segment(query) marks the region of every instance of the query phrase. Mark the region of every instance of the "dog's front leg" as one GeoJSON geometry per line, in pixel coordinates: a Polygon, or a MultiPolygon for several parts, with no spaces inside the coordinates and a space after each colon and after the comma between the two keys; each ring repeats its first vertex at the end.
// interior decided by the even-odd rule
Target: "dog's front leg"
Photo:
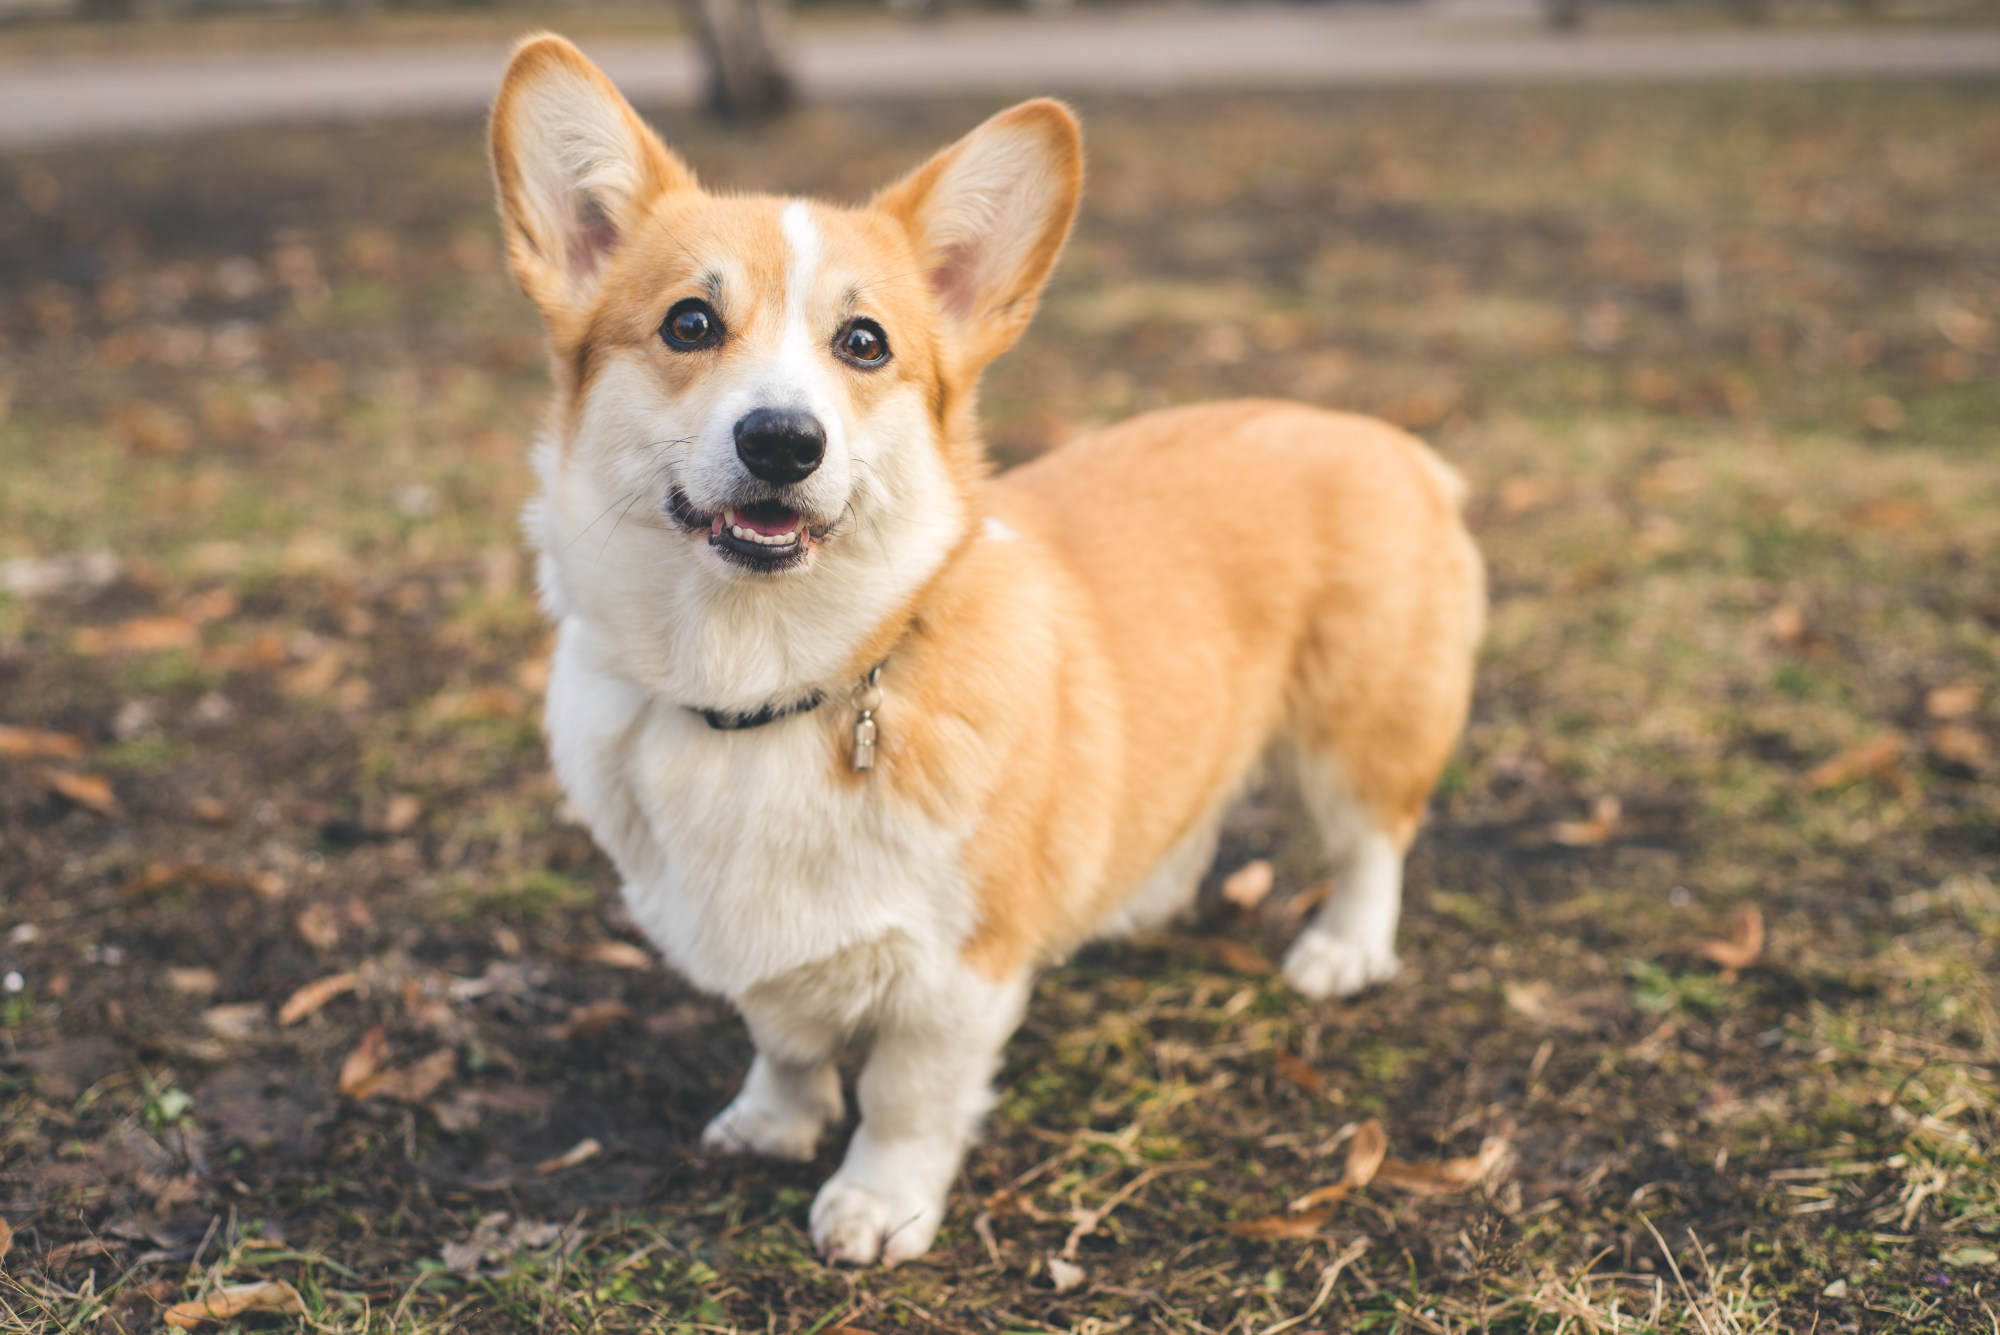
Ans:
{"type": "Polygon", "coordinates": [[[856,1088],[862,1118],[839,1172],[822,1187],[811,1210],[811,1231],[817,1249],[829,1262],[896,1264],[927,1252],[943,1218],[947,1194],[969,1141],[992,1101],[990,1082],[1006,1040],[1021,1020],[1028,989],[1029,973],[995,984],[959,967],[952,976],[921,987],[898,988],[877,1023],[876,1040],[856,1088]]]}
{"type": "Polygon", "coordinates": [[[752,1153],[800,1162],[811,1160],[826,1125],[839,1120],[844,1110],[840,1081],[834,1059],[842,1034],[825,1024],[750,1008],[744,1013],[758,1050],[741,1092],[704,1130],[701,1143],[706,1150],[725,1153],[752,1153]]]}

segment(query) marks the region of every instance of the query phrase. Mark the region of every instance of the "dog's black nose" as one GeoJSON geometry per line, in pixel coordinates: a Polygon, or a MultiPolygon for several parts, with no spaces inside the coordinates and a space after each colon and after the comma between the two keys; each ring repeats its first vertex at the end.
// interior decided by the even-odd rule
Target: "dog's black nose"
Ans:
{"type": "Polygon", "coordinates": [[[750,411],[735,424],[734,435],[738,456],[755,477],[778,485],[802,481],[819,467],[825,454],[826,436],[823,426],[811,413],[792,410],[761,408],[750,411]]]}

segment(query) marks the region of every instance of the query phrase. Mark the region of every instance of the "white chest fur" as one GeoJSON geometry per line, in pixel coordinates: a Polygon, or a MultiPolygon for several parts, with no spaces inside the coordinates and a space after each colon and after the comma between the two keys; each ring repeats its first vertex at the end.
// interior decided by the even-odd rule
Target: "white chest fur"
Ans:
{"type": "Polygon", "coordinates": [[[586,624],[565,618],[551,672],[546,721],[554,765],[569,795],[625,878],[624,894],[634,918],[672,964],[699,987],[739,1001],[750,988],[839,955],[866,956],[855,947],[900,941],[918,959],[952,960],[973,926],[974,910],[957,854],[967,831],[944,828],[894,797],[880,772],[855,785],[838,782],[828,762],[824,725],[817,713],[797,716],[748,731],[717,731],[679,705],[650,695],[597,667],[586,624]]]}

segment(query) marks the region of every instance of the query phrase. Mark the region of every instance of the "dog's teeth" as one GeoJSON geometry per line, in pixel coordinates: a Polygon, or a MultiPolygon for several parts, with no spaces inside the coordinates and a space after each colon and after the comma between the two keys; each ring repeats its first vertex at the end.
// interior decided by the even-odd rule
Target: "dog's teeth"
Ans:
{"type": "Polygon", "coordinates": [[[753,535],[741,525],[732,524],[730,530],[733,536],[739,539],[750,539],[753,535]]]}

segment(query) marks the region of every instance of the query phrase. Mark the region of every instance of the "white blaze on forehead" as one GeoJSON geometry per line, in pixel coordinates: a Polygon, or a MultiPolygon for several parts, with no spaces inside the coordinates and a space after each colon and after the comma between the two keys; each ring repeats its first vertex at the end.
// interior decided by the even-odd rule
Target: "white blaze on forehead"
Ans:
{"type": "Polygon", "coordinates": [[[808,307],[818,274],[821,256],[821,236],[805,200],[793,200],[786,205],[781,214],[781,229],[790,252],[786,278],[785,303],[786,342],[800,335],[809,335],[808,307]]]}

